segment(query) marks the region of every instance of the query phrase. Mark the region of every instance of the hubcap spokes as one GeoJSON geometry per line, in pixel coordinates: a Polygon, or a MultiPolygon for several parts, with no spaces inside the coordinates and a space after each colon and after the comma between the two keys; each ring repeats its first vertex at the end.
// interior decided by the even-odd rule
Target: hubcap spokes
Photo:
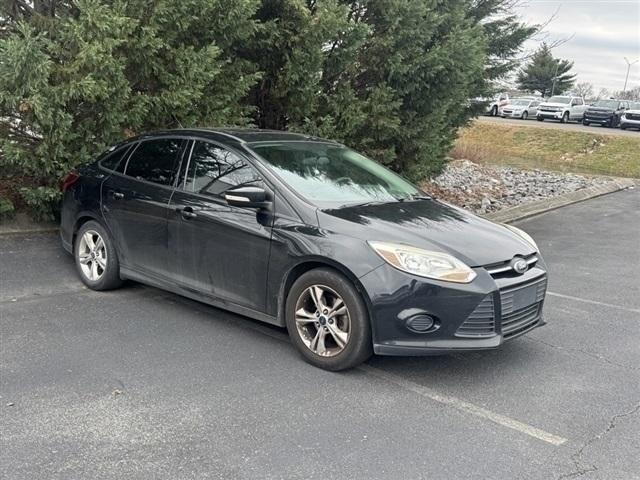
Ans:
{"type": "Polygon", "coordinates": [[[347,345],[350,333],[350,319],[348,310],[342,298],[331,288],[320,285],[313,285],[305,290],[300,296],[296,305],[295,318],[298,334],[308,348],[318,355],[331,357],[339,354],[347,345]]]}
{"type": "Polygon", "coordinates": [[[100,279],[106,270],[107,262],[107,256],[106,247],[102,238],[96,231],[88,230],[81,236],[78,251],[79,262],[83,273],[89,280],[96,281],[100,279]]]}

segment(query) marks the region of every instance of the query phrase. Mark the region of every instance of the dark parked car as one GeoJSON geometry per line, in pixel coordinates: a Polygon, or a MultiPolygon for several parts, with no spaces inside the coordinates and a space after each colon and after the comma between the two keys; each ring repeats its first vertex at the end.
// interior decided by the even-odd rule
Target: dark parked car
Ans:
{"type": "Polygon", "coordinates": [[[622,116],[625,110],[629,107],[629,103],[625,101],[609,99],[610,100],[598,100],[593,105],[589,106],[585,112],[583,120],[583,124],[587,126],[591,124],[597,124],[609,127],[615,127],[619,125],[622,116]]]}
{"type": "Polygon", "coordinates": [[[546,288],[546,267],[532,238],[515,227],[496,224],[434,199],[389,170],[338,143],[297,134],[270,131],[193,129],[161,132],[133,138],[114,147],[65,180],[61,228],[62,245],[74,255],[80,278],[90,289],[101,290],[118,287],[124,279],[133,279],[288,329],[292,341],[308,361],[329,371],[350,368],[366,360],[373,353],[392,355],[418,355],[477,349],[490,349],[543,324],[542,309],[546,288]]]}

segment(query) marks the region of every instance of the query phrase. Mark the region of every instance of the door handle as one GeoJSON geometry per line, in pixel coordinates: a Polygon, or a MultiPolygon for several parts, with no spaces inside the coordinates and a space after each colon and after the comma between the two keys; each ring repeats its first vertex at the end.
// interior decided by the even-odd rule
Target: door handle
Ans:
{"type": "Polygon", "coordinates": [[[189,220],[197,217],[197,214],[192,211],[194,210],[190,207],[186,207],[182,209],[179,208],[175,210],[180,213],[181,213],[182,218],[186,220],[189,220]]]}
{"type": "Polygon", "coordinates": [[[123,199],[124,198],[124,194],[120,192],[114,191],[110,191],[112,197],[117,200],[119,199],[123,199]]]}

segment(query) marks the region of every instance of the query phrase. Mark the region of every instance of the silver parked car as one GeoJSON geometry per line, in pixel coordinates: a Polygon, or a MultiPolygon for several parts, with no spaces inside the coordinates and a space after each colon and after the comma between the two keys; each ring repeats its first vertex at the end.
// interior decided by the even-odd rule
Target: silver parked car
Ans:
{"type": "Polygon", "coordinates": [[[504,118],[519,118],[525,120],[530,116],[535,117],[537,113],[540,100],[527,98],[517,98],[510,101],[508,105],[504,106],[501,111],[501,116],[504,118]]]}

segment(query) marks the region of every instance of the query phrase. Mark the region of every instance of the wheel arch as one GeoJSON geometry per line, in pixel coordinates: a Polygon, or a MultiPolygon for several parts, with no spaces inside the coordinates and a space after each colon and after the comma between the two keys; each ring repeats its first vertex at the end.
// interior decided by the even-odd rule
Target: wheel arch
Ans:
{"type": "Polygon", "coordinates": [[[285,317],[286,303],[290,289],[294,282],[305,273],[314,269],[321,268],[327,268],[335,271],[341,274],[351,281],[362,298],[369,317],[369,321],[373,332],[374,324],[372,320],[372,307],[370,299],[364,287],[355,274],[348,268],[344,265],[334,260],[323,257],[310,257],[301,260],[288,270],[284,276],[279,289],[278,296],[278,312],[277,312],[279,323],[286,326],[285,317]]]}
{"type": "Polygon", "coordinates": [[[87,223],[89,221],[94,221],[98,222],[101,226],[109,231],[103,220],[97,215],[93,212],[89,211],[83,211],[78,213],[72,229],[71,244],[72,248],[74,247],[76,239],[77,234],[83,224],[87,223]]]}

